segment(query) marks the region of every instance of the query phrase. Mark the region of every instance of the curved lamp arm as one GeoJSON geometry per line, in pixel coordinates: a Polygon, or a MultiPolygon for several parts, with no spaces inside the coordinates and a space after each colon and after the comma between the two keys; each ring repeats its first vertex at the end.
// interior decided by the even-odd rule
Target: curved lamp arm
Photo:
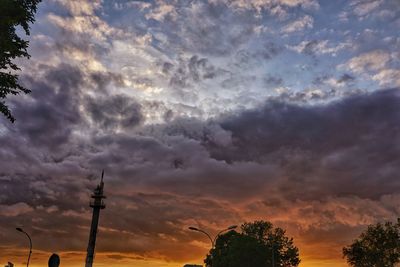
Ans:
{"type": "Polygon", "coordinates": [[[204,234],[208,237],[211,242],[212,246],[213,249],[214,247],[214,242],[210,235],[206,232],[203,230],[199,229],[195,227],[190,227],[187,229],[194,231],[200,232],[204,234]]]}
{"type": "Polygon", "coordinates": [[[208,233],[203,230],[199,229],[195,227],[190,227],[187,229],[194,231],[200,232],[206,235],[210,239],[212,246],[212,250],[215,246],[215,244],[216,240],[220,234],[226,231],[235,229],[236,227],[237,229],[237,225],[233,225],[229,227],[220,231],[212,240],[211,236],[208,233]]]}
{"type": "Polygon", "coordinates": [[[216,243],[216,239],[220,236],[220,234],[227,231],[232,230],[237,228],[237,225],[233,225],[229,227],[225,229],[224,229],[219,232],[218,233],[214,238],[213,245],[214,243],[214,247],[216,243]]]}
{"type": "Polygon", "coordinates": [[[28,233],[23,230],[23,229],[18,227],[17,229],[16,227],[16,230],[23,233],[27,236],[29,240],[30,247],[27,263],[27,267],[29,266],[30,259],[32,252],[32,242],[31,238],[28,233]]]}

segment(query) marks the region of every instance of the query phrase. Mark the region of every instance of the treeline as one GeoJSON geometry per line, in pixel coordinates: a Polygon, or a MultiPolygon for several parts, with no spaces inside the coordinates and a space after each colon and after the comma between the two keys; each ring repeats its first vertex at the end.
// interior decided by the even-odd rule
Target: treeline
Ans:
{"type": "MultiPolygon", "coordinates": [[[[299,249],[294,245],[293,238],[287,237],[284,229],[278,227],[274,227],[273,224],[267,221],[256,221],[252,223],[244,223],[241,227],[241,232],[233,230],[218,236],[214,246],[207,255],[204,261],[206,266],[219,267],[292,267],[298,266],[300,262],[299,249]]],[[[393,267],[400,262],[400,218],[396,223],[388,222],[371,225],[356,239],[350,245],[343,248],[343,256],[347,261],[350,266],[359,267],[393,267]]]]}

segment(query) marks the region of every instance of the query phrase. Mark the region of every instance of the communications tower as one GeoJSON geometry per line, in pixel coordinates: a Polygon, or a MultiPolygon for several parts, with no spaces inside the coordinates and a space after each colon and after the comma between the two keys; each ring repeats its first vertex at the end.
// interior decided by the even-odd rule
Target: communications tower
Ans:
{"type": "Polygon", "coordinates": [[[107,197],[103,195],[103,190],[104,184],[103,179],[104,173],[104,169],[102,172],[100,184],[95,188],[92,195],[90,197],[94,199],[90,202],[90,207],[93,208],[93,212],[90,233],[89,240],[87,250],[86,262],[85,267],[92,267],[94,256],[96,240],[96,236],[98,231],[98,226],[99,220],[100,210],[105,208],[105,205],[103,199],[107,197]]]}

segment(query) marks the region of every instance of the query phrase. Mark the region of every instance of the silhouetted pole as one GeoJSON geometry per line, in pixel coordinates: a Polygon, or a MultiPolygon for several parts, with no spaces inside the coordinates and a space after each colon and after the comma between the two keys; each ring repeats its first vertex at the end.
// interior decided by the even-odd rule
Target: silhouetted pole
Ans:
{"type": "Polygon", "coordinates": [[[100,210],[105,208],[105,203],[104,205],[103,199],[106,198],[103,194],[103,190],[104,184],[103,179],[104,173],[104,169],[102,172],[101,181],[94,191],[92,196],[90,197],[94,199],[90,204],[90,208],[91,206],[93,208],[93,212],[90,233],[89,240],[87,250],[86,262],[85,267],[92,267],[93,263],[95,248],[97,232],[99,220],[100,210]]]}
{"type": "Polygon", "coordinates": [[[23,233],[27,236],[29,240],[30,247],[27,263],[27,267],[29,266],[30,259],[32,252],[32,242],[31,238],[28,233],[26,233],[23,229],[18,227],[17,229],[16,227],[16,230],[23,233]]]}

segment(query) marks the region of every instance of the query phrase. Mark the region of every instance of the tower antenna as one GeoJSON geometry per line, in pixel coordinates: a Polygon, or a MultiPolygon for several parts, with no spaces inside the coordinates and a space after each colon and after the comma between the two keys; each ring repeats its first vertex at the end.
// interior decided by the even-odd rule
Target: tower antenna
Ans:
{"type": "Polygon", "coordinates": [[[99,185],[95,188],[91,197],[94,199],[90,202],[90,206],[93,210],[91,226],[90,231],[89,240],[87,250],[86,262],[85,267],[92,267],[94,258],[95,247],[96,243],[96,238],[98,230],[98,226],[99,220],[100,210],[105,208],[105,204],[103,199],[107,197],[103,194],[104,181],[103,183],[104,171],[103,169],[101,176],[101,180],[99,185]]]}

